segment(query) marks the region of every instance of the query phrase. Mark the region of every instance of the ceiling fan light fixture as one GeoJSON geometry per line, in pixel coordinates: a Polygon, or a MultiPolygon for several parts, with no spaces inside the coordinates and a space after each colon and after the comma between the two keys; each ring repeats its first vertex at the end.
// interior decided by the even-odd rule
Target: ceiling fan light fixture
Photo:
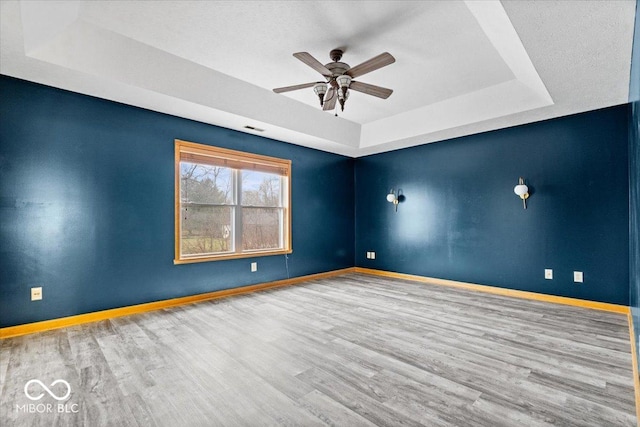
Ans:
{"type": "Polygon", "coordinates": [[[344,88],[346,87],[348,88],[350,84],[352,79],[349,75],[344,74],[336,77],[336,82],[340,88],[344,88]]]}
{"type": "Polygon", "coordinates": [[[336,77],[336,82],[341,89],[343,94],[346,94],[347,90],[349,87],[352,79],[351,76],[344,74],[341,75],[336,77]]]}
{"type": "Polygon", "coordinates": [[[320,105],[323,106],[324,98],[324,96],[327,91],[327,85],[324,83],[317,83],[313,88],[315,94],[319,97],[320,101],[320,105]]]}
{"type": "Polygon", "coordinates": [[[343,53],[343,49],[335,49],[331,51],[330,56],[333,62],[324,65],[307,52],[297,52],[292,55],[319,73],[325,78],[327,82],[312,82],[272,89],[276,93],[283,93],[313,87],[315,93],[319,98],[323,111],[333,110],[338,100],[344,112],[344,105],[349,96],[349,89],[380,98],[386,99],[392,94],[393,90],[353,80],[353,79],[391,64],[395,62],[395,58],[389,53],[385,52],[354,67],[340,61],[343,53]]]}

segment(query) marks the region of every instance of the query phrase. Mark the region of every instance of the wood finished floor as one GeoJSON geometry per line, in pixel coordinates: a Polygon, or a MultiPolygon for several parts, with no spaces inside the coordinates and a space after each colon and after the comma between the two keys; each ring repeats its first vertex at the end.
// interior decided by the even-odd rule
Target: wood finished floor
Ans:
{"type": "MultiPolygon", "coordinates": [[[[251,426],[274,425],[303,426],[600,426],[636,426],[628,323],[625,315],[524,300],[371,276],[351,274],[295,286],[164,310],[0,341],[1,426],[251,426]],[[67,410],[78,409],[78,413],[31,413],[18,407],[30,403],[59,404],[48,394],[33,403],[24,395],[25,382],[37,378],[48,386],[56,379],[68,380],[72,393],[66,404],[67,410]]],[[[35,383],[28,390],[34,396],[45,391],[35,383]]],[[[54,394],[64,394],[64,385],[52,386],[54,394]]]]}

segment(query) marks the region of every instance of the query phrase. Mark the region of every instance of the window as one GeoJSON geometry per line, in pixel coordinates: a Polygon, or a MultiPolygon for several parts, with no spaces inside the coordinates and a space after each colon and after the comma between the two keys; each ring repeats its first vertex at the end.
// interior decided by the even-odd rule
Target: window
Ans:
{"type": "Polygon", "coordinates": [[[290,190],[290,177],[291,161],[177,140],[175,144],[175,264],[264,255],[285,254],[291,252],[290,190]]]}

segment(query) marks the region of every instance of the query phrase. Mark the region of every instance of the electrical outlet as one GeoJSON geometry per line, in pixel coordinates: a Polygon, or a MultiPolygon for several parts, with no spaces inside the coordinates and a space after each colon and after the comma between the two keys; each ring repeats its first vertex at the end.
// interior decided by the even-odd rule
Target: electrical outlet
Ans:
{"type": "Polygon", "coordinates": [[[553,278],[553,270],[551,269],[545,269],[544,272],[544,278],[548,280],[552,280],[553,278]]]}
{"type": "Polygon", "coordinates": [[[579,283],[583,283],[583,272],[579,271],[575,271],[573,272],[574,282],[579,283]]]}
{"type": "Polygon", "coordinates": [[[376,259],[376,253],[374,252],[370,252],[371,256],[371,259],[376,259]]]}
{"type": "Polygon", "coordinates": [[[251,272],[256,272],[258,269],[257,262],[252,262],[251,265],[251,272]]]}
{"type": "Polygon", "coordinates": [[[32,287],[31,290],[31,301],[43,300],[42,299],[42,287],[32,287]]]}

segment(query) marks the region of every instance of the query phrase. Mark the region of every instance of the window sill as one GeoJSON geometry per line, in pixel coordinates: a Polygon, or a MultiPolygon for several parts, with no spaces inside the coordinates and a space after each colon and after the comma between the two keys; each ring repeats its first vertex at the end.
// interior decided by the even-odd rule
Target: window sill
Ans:
{"type": "Polygon", "coordinates": [[[257,251],[245,252],[239,253],[215,255],[210,255],[199,257],[191,257],[179,259],[174,259],[174,265],[197,263],[202,262],[218,261],[236,259],[256,257],[279,255],[285,255],[294,252],[290,249],[279,249],[281,250],[257,251]]]}

